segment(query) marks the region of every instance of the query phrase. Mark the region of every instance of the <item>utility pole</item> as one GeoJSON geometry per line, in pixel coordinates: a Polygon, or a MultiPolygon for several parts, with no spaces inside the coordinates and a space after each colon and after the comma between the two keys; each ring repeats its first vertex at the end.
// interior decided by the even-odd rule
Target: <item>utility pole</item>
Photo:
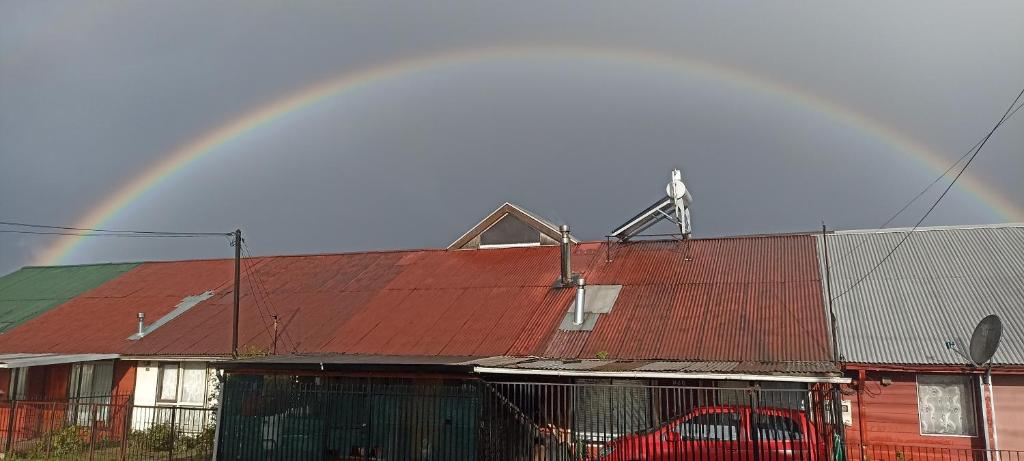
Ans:
{"type": "Polygon", "coordinates": [[[240,229],[234,230],[234,239],[233,244],[235,252],[234,267],[233,311],[232,328],[232,358],[238,358],[238,336],[239,314],[240,286],[240,272],[242,235],[240,229]]]}
{"type": "Polygon", "coordinates": [[[279,317],[275,314],[271,316],[273,321],[273,335],[272,352],[273,356],[277,354],[277,348],[279,325],[278,318],[279,317]]]}

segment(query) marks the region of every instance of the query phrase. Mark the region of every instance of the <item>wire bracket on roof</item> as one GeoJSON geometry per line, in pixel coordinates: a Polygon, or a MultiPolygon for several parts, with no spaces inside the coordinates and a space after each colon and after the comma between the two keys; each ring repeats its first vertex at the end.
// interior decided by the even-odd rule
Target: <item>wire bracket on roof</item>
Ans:
{"type": "Polygon", "coordinates": [[[692,231],[689,208],[693,198],[681,178],[681,171],[677,169],[672,171],[670,181],[666,187],[666,197],[660,199],[635,216],[631,218],[609,235],[624,243],[637,236],[655,224],[664,220],[671,222],[679,227],[679,234],[682,239],[688,239],[692,231]]]}

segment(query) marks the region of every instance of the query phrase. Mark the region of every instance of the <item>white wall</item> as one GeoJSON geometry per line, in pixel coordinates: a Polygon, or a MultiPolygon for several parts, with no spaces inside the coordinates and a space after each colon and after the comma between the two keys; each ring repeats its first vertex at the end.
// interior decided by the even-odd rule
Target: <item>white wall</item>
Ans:
{"type": "MultiPolygon", "coordinates": [[[[156,403],[160,363],[177,362],[173,360],[137,362],[134,404],[135,408],[132,415],[132,430],[146,430],[154,424],[166,423],[170,421],[171,413],[169,408],[176,405],[171,403],[156,403]]],[[[200,431],[204,425],[208,423],[212,412],[195,410],[180,410],[185,406],[179,406],[175,416],[176,424],[189,430],[200,431]]],[[[201,362],[206,366],[207,382],[205,403],[202,407],[209,407],[217,403],[218,382],[215,370],[210,367],[208,362],[201,362]]]]}

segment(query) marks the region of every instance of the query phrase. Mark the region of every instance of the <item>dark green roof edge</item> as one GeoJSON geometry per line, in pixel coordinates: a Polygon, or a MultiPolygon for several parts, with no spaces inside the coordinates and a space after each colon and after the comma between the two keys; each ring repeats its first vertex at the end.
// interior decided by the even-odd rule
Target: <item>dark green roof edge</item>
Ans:
{"type": "Polygon", "coordinates": [[[30,266],[0,277],[0,335],[39,315],[107,282],[136,267],[140,263],[98,264],[63,266],[30,266]]]}

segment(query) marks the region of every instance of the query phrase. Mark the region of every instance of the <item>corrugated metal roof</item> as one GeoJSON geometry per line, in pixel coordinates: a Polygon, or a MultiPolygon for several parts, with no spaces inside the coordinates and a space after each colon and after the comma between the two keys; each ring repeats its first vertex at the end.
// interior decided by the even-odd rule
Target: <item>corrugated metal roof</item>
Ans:
{"type": "MultiPolygon", "coordinates": [[[[1002,343],[993,360],[998,365],[1024,365],[1024,225],[1008,224],[995,226],[925,228],[918,230],[883,264],[860,284],[834,301],[841,355],[846,361],[860,363],[898,364],[963,365],[966,359],[945,347],[947,341],[959,341],[966,348],[975,325],[988,314],[998,314],[1004,322],[1002,343]]],[[[840,295],[883,258],[906,235],[907,229],[881,231],[846,231],[828,235],[833,297],[840,295]]],[[[825,263],[822,257],[821,270],[824,275],[825,263]]],[[[824,242],[818,235],[819,247],[824,242]]]]}
{"type": "MultiPolygon", "coordinates": [[[[255,258],[247,263],[263,282],[257,291],[243,272],[239,337],[242,348],[271,349],[269,310],[280,317],[279,353],[470,357],[541,356],[560,359],[605,357],[616,360],[675,360],[745,362],[812,362],[830,359],[813,236],[802,235],[612,244],[610,263],[602,242],[575,245],[572,269],[594,285],[622,285],[613,309],[600,315],[592,332],[564,332],[557,330],[576,290],[552,287],[560,272],[558,246],[464,251],[433,250],[255,258]]],[[[131,355],[227,355],[230,351],[232,260],[145,263],[117,279],[36,319],[19,337],[0,338],[0,352],[118,352],[131,355]],[[135,330],[135,312],[145,311],[148,319],[161,318],[184,298],[208,291],[214,294],[136,342],[126,340],[135,330]]]]}
{"type": "Polygon", "coordinates": [[[4,333],[64,302],[98,286],[111,279],[135,267],[137,264],[97,264],[91,265],[53,267],[26,267],[0,278],[0,334],[4,333]]]}
{"type": "Polygon", "coordinates": [[[0,354],[0,368],[23,368],[28,367],[81,362],[116,359],[120,356],[116,354],[0,354]]]}
{"type": "MultiPolygon", "coordinates": [[[[103,273],[112,277],[108,281],[32,319],[0,336],[0,353],[122,353],[133,341],[127,340],[137,329],[137,312],[144,312],[151,322],[167,314],[186,297],[212,290],[223,295],[223,291],[216,291],[232,281],[233,266],[231,261],[193,261],[170,263],[149,263],[121,265],[117,271],[103,273]]],[[[51,282],[58,286],[66,280],[54,274],[51,282]]]]}

